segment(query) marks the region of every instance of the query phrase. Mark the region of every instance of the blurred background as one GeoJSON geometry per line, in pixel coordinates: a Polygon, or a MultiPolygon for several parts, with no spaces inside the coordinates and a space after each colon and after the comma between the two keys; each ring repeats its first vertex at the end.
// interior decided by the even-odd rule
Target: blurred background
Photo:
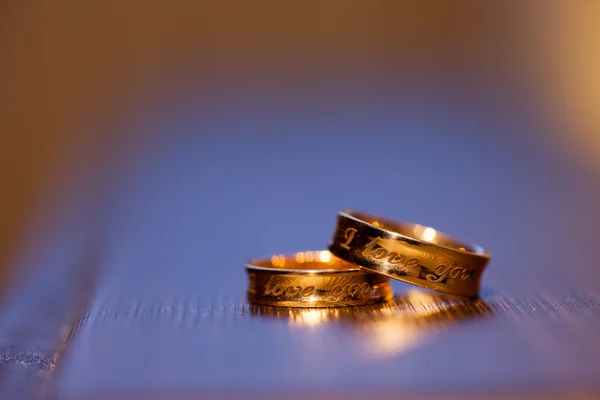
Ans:
{"type": "MultiPolygon", "coordinates": [[[[0,179],[3,193],[0,211],[0,254],[4,276],[34,209],[46,208],[48,200],[61,193],[62,184],[101,165],[100,175],[117,166],[126,155],[159,140],[171,141],[182,135],[219,137],[234,130],[247,137],[273,137],[273,142],[265,142],[275,153],[281,136],[295,136],[300,143],[314,136],[331,136],[340,141],[351,141],[355,135],[376,135],[385,121],[413,119],[394,135],[419,135],[420,125],[435,118],[423,111],[425,105],[447,115],[457,108],[477,116],[483,112],[504,113],[536,121],[538,129],[502,130],[497,134],[518,136],[515,140],[531,140],[581,164],[597,177],[600,172],[600,75],[600,28],[597,20],[600,10],[598,1],[456,2],[343,1],[305,2],[256,1],[188,2],[137,1],[93,2],[24,0],[4,1],[0,9],[0,131],[2,135],[0,179]],[[235,129],[216,129],[206,126],[221,121],[240,125],[235,129]],[[157,121],[175,121],[167,133],[156,128],[157,121]],[[310,129],[294,129],[307,119],[312,119],[310,129]],[[363,116],[360,130],[346,129],[363,116]]],[[[230,142],[229,152],[245,151],[237,139],[230,142]]],[[[484,129],[475,133],[481,141],[493,134],[484,129]]],[[[454,129],[445,129],[448,137],[465,134],[454,129]]],[[[263,183],[277,185],[275,179],[263,183]]]]}
{"type": "MultiPolygon", "coordinates": [[[[585,306],[597,311],[600,282],[595,251],[600,211],[600,2],[596,1],[277,1],[143,1],[5,0],[0,5],[0,271],[4,309],[0,322],[2,357],[19,360],[23,342],[47,365],[56,366],[65,347],[58,382],[59,391],[75,397],[108,390],[227,387],[236,372],[239,386],[256,389],[306,383],[339,387],[344,383],[419,389],[433,387],[419,371],[454,379],[455,388],[531,387],[548,389],[548,381],[563,387],[596,389],[599,350],[584,344],[597,337],[597,317],[549,327],[523,319],[514,325],[474,325],[459,335],[439,337],[420,350],[396,341],[400,323],[384,330],[383,352],[390,356],[372,371],[389,370],[388,375],[360,375],[366,362],[355,357],[355,338],[326,325],[317,336],[265,321],[243,320],[246,279],[242,266],[246,258],[325,247],[337,209],[352,208],[432,226],[485,246],[494,255],[481,292],[485,302],[536,297],[560,299],[582,293],[597,299],[585,306]],[[102,320],[106,312],[151,309],[158,304],[165,309],[209,310],[183,330],[166,331],[140,310],[136,334],[122,320],[102,320]],[[273,362],[299,347],[306,360],[331,354],[323,363],[268,367],[269,380],[252,364],[258,355],[273,362]],[[456,356],[452,349],[463,349],[463,376],[445,375],[456,356]],[[203,315],[219,315],[232,325],[205,321],[203,315]],[[219,309],[223,296],[236,300],[219,309]],[[84,330],[74,316],[86,315],[84,330]]],[[[407,288],[395,283],[398,294],[407,288]]]]}

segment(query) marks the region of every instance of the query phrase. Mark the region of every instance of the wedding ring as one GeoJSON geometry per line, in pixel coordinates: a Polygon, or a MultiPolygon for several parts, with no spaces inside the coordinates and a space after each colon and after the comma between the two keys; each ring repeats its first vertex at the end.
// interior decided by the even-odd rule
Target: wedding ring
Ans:
{"type": "Polygon", "coordinates": [[[363,270],[340,259],[331,255],[330,251],[307,251],[289,255],[274,255],[269,259],[249,261],[246,266],[249,279],[248,301],[252,303],[269,306],[298,307],[331,307],[365,305],[391,300],[392,296],[392,290],[388,278],[383,275],[363,270]]]}
{"type": "Polygon", "coordinates": [[[337,224],[329,249],[332,254],[348,262],[395,279],[429,289],[454,295],[473,297],[478,296],[481,278],[490,257],[480,246],[461,242],[432,228],[416,224],[397,222],[366,214],[346,210],[338,213],[337,224]]]}

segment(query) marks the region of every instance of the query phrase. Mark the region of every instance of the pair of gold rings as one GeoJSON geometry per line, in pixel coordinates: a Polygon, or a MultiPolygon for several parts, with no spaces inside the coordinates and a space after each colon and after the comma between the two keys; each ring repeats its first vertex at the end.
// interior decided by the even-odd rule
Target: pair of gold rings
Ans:
{"type": "Polygon", "coordinates": [[[461,242],[432,228],[416,224],[401,223],[361,213],[346,210],[338,213],[337,225],[328,250],[301,252],[289,256],[275,255],[269,259],[249,261],[246,266],[249,279],[248,299],[252,303],[270,306],[299,307],[331,307],[364,305],[387,301],[392,298],[392,290],[388,277],[447,294],[469,297],[477,297],[483,272],[490,258],[489,254],[479,246],[461,242]]]}

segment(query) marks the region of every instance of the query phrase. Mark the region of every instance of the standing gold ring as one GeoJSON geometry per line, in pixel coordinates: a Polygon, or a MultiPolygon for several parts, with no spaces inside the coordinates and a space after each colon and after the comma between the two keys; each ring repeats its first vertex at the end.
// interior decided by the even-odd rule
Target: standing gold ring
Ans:
{"type": "Polygon", "coordinates": [[[331,253],[342,259],[371,271],[380,273],[395,279],[437,291],[460,296],[474,297],[478,296],[481,277],[491,256],[477,245],[463,243],[432,228],[416,224],[401,223],[366,214],[349,211],[342,211],[338,213],[337,225],[329,249],[331,253]]]}
{"type": "Polygon", "coordinates": [[[392,296],[392,290],[388,278],[383,275],[363,270],[340,259],[331,255],[330,251],[306,251],[287,256],[283,255],[274,255],[269,259],[249,261],[246,266],[249,279],[248,299],[251,303],[269,306],[300,307],[331,307],[365,305],[391,300],[392,296]]]}

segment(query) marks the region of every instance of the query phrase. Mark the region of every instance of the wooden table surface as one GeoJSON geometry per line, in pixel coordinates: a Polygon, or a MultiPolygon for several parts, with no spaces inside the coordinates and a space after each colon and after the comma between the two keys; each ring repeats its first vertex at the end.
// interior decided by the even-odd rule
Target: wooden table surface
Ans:
{"type": "Polygon", "coordinates": [[[597,162],[598,136],[553,114],[551,104],[495,69],[480,71],[470,62],[457,69],[420,70],[419,63],[398,71],[385,65],[381,51],[376,65],[366,63],[337,77],[335,65],[287,67],[273,74],[248,63],[224,72],[169,69],[156,85],[143,84],[125,103],[114,88],[103,94],[106,103],[88,105],[96,111],[67,129],[78,138],[35,197],[30,218],[12,248],[16,249],[9,262],[14,272],[6,288],[0,322],[0,394],[2,398],[118,399],[179,398],[393,398],[446,397],[599,398],[600,390],[600,277],[597,230],[600,225],[600,169],[597,162]],[[244,262],[250,258],[325,248],[333,231],[336,211],[349,208],[428,225],[488,248],[493,257],[484,276],[481,298],[475,302],[444,296],[396,282],[393,305],[326,310],[257,308],[246,303],[244,262]],[[114,99],[119,108],[104,107],[114,99]]]}

